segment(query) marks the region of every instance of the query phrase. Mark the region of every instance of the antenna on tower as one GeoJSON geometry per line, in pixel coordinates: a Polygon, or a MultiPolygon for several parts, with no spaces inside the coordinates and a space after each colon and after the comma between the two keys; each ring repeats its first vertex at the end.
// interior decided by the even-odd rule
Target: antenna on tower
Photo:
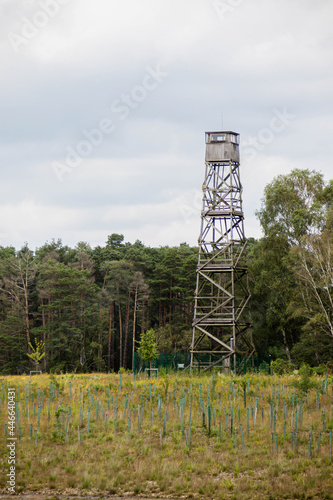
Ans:
{"type": "Polygon", "coordinates": [[[224,130],[223,125],[223,110],[221,113],[221,130],[224,130]]]}

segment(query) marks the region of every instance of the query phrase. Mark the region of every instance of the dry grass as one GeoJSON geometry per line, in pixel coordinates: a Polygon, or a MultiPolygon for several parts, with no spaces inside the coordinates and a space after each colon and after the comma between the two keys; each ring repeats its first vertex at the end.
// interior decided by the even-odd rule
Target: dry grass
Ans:
{"type": "Polygon", "coordinates": [[[1,377],[0,382],[1,412],[1,462],[3,463],[0,486],[5,494],[8,451],[4,437],[4,425],[7,421],[6,406],[6,386],[17,387],[19,396],[18,407],[21,439],[17,441],[16,486],[17,492],[41,492],[53,496],[57,494],[131,495],[165,497],[233,499],[333,499],[332,464],[330,460],[330,433],[333,427],[332,404],[332,380],[317,377],[316,381],[318,388],[312,388],[307,395],[301,394],[295,387],[296,376],[280,377],[254,374],[243,377],[233,377],[219,374],[190,377],[184,373],[147,380],[138,378],[134,380],[133,375],[68,375],[33,377],[29,390],[29,377],[1,377]],[[295,416],[297,412],[297,449],[291,441],[291,432],[295,431],[295,416]],[[39,424],[37,416],[38,398],[41,405],[39,424]],[[311,458],[309,452],[309,438],[312,425],[311,458]],[[90,411],[90,421],[88,433],[88,407],[90,411]],[[1,399],[3,384],[5,400],[1,399]],[[242,441],[240,425],[243,431],[244,445],[242,441]],[[30,425],[33,431],[30,439],[30,425]]]}

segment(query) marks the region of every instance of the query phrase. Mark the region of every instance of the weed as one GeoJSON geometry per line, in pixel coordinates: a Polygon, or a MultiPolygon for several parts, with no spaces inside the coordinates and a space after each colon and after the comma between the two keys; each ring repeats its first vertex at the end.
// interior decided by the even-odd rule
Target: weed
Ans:
{"type": "Polygon", "coordinates": [[[225,479],[222,484],[223,484],[223,486],[229,490],[233,490],[234,489],[234,485],[233,481],[229,479],[225,479]]]}
{"type": "Polygon", "coordinates": [[[169,385],[170,383],[168,375],[165,375],[162,380],[163,394],[163,398],[165,399],[167,397],[168,393],[169,385]]]}

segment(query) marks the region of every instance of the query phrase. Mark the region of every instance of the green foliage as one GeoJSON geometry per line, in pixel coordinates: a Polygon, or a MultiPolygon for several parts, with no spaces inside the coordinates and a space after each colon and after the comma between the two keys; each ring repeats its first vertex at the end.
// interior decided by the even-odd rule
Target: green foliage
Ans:
{"type": "MultiPolygon", "coordinates": [[[[164,400],[167,397],[168,393],[169,386],[170,384],[170,380],[168,375],[164,375],[162,379],[163,395],[164,400]]],[[[161,376],[161,373],[160,374],[161,376]]]]}
{"type": "Polygon", "coordinates": [[[257,213],[264,232],[264,237],[259,241],[250,245],[249,260],[252,279],[252,316],[254,327],[254,340],[259,354],[269,353],[280,358],[284,357],[290,361],[315,364],[328,361],[333,351],[331,308],[333,298],[331,285],[333,264],[331,221],[332,221],[332,181],[325,186],[322,174],[314,171],[294,169],[290,174],[277,176],[265,189],[262,207],[257,213]]]}
{"type": "Polygon", "coordinates": [[[120,367],[119,371],[117,372],[120,374],[127,374],[131,373],[131,370],[127,369],[123,368],[125,367],[120,367]]]}
{"type": "Polygon", "coordinates": [[[51,440],[55,442],[59,442],[63,441],[65,436],[64,429],[62,428],[61,419],[63,414],[66,413],[66,409],[61,405],[59,405],[56,410],[55,412],[56,422],[56,426],[55,430],[53,430],[51,438],[51,440]]]}
{"type": "Polygon", "coordinates": [[[314,171],[294,169],[290,174],[284,175],[280,175],[264,188],[264,199],[262,207],[257,213],[259,219],[263,228],[265,235],[278,235],[287,239],[288,243],[295,244],[299,243],[302,237],[313,227],[320,228],[324,225],[324,217],[321,199],[324,187],[323,174],[314,171]]]}
{"type": "Polygon", "coordinates": [[[54,374],[50,374],[49,377],[52,382],[57,390],[59,390],[59,393],[62,393],[64,388],[64,382],[60,380],[60,377],[56,377],[54,374]]]}
{"type": "Polygon", "coordinates": [[[145,361],[151,362],[156,358],[158,353],[154,329],[150,329],[143,333],[142,333],[139,344],[138,352],[141,358],[145,361]]]}
{"type": "Polygon", "coordinates": [[[318,375],[323,375],[328,372],[328,368],[327,364],[322,364],[320,365],[312,368],[312,373],[318,375]]]}
{"type": "Polygon", "coordinates": [[[45,346],[45,342],[41,341],[36,341],[36,347],[33,347],[31,343],[29,341],[29,345],[33,352],[29,354],[27,352],[27,356],[31,358],[35,363],[36,365],[36,369],[37,369],[40,362],[44,357],[45,355],[45,350],[44,352],[45,346]]]}
{"type": "Polygon", "coordinates": [[[295,315],[303,316],[306,320],[303,331],[312,337],[313,331],[316,335],[320,334],[332,339],[333,321],[331,312],[333,300],[332,282],[333,278],[333,255],[332,248],[333,240],[332,231],[326,229],[318,234],[308,235],[302,239],[302,244],[293,248],[291,253],[292,257],[291,265],[296,276],[298,286],[294,298],[294,303],[295,315]]]}
{"type": "Polygon", "coordinates": [[[66,412],[66,409],[62,406],[60,405],[55,412],[55,414],[57,422],[60,422],[60,418],[62,414],[66,412]]]}
{"type": "Polygon", "coordinates": [[[299,370],[299,374],[301,377],[301,379],[295,383],[296,386],[302,393],[307,394],[311,388],[315,387],[316,386],[315,382],[311,379],[311,368],[310,366],[306,364],[302,364],[302,365],[299,370]]]}
{"type": "Polygon", "coordinates": [[[295,368],[295,365],[288,361],[284,359],[279,358],[271,362],[271,367],[272,371],[274,374],[281,375],[285,374],[292,373],[295,368]]]}

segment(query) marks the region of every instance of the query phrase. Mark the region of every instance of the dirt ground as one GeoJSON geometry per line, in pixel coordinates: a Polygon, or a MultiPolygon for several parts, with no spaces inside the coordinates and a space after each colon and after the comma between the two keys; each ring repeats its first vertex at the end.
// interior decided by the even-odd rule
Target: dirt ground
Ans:
{"type": "MultiPolygon", "coordinates": [[[[146,500],[156,500],[157,497],[146,497],[138,495],[134,497],[132,496],[121,496],[123,497],[108,495],[87,495],[83,496],[79,495],[75,495],[53,494],[31,494],[27,494],[18,494],[6,495],[0,494],[0,500],[13,500],[13,498],[23,500],[139,500],[137,499],[146,500]]],[[[159,497],[158,496],[158,500],[173,500],[173,497],[169,497],[159,497]]],[[[178,500],[182,497],[178,497],[177,500],[178,500]]]]}

